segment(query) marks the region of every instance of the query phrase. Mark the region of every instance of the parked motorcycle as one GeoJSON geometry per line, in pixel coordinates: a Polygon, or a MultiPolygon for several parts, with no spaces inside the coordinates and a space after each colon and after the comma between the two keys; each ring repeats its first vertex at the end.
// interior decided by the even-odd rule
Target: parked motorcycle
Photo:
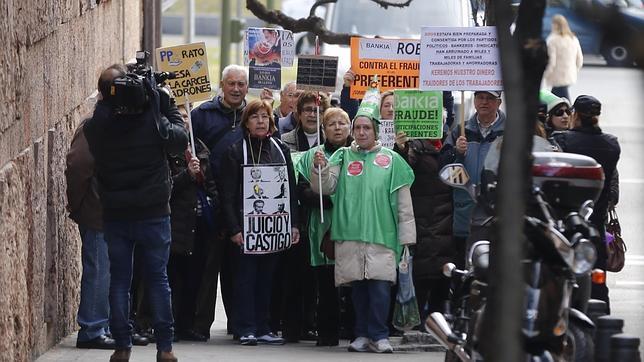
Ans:
{"type": "MultiPolygon", "coordinates": [[[[594,243],[601,239],[588,220],[592,211],[592,203],[597,200],[605,178],[601,167],[594,159],[578,155],[555,152],[534,152],[533,185],[524,220],[525,239],[523,263],[525,291],[522,331],[526,360],[553,361],[592,361],[594,348],[591,336],[594,324],[576,305],[583,309],[588,298],[590,283],[579,283],[578,280],[588,280],[596,258],[594,243]],[[582,296],[572,305],[574,289],[582,296]]],[[[483,361],[480,326],[486,307],[490,241],[482,240],[470,245],[464,270],[459,270],[452,264],[446,264],[442,272],[452,280],[452,297],[449,310],[445,313],[431,313],[426,322],[426,327],[447,350],[445,361],[483,361]]],[[[495,171],[484,171],[480,189],[469,183],[469,176],[461,164],[449,164],[441,170],[440,177],[448,185],[467,190],[476,201],[493,215],[496,186],[495,171]]],[[[490,227],[495,221],[491,216],[488,221],[490,227]]]]}

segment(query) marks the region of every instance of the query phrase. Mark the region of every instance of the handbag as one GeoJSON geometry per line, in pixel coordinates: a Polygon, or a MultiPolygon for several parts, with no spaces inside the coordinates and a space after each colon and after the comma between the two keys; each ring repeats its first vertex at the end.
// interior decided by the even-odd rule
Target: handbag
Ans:
{"type": "Polygon", "coordinates": [[[403,331],[410,330],[421,323],[419,311],[412,278],[412,257],[410,254],[408,246],[405,246],[402,255],[398,270],[398,290],[395,303],[392,324],[397,329],[403,331]]]}
{"type": "Polygon", "coordinates": [[[613,205],[611,205],[608,210],[609,220],[606,226],[606,231],[613,236],[613,240],[606,243],[607,258],[606,265],[606,270],[612,272],[618,272],[623,269],[625,262],[625,253],[627,249],[626,245],[621,235],[621,226],[619,222],[617,214],[613,205]]]}
{"type": "Polygon", "coordinates": [[[320,252],[327,258],[331,260],[335,260],[335,243],[330,237],[330,231],[327,231],[324,235],[322,240],[320,244],[320,252]]]}

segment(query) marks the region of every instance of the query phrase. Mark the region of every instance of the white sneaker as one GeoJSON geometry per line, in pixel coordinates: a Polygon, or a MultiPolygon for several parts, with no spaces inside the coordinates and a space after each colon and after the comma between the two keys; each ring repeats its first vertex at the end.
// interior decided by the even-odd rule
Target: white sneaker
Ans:
{"type": "Polygon", "coordinates": [[[358,337],[348,346],[348,351],[353,352],[365,352],[369,350],[369,347],[370,341],[368,338],[364,337],[358,337]]]}
{"type": "Polygon", "coordinates": [[[372,351],[376,353],[393,353],[393,349],[388,339],[384,338],[375,342],[370,342],[368,346],[368,348],[372,351]]]}
{"type": "Polygon", "coordinates": [[[257,345],[257,339],[254,335],[250,334],[249,335],[241,336],[240,339],[240,344],[246,346],[253,346],[257,345]]]}
{"type": "Polygon", "coordinates": [[[260,344],[281,345],[285,344],[285,340],[282,338],[278,336],[273,333],[268,333],[268,334],[258,337],[257,338],[257,343],[260,344]]]}

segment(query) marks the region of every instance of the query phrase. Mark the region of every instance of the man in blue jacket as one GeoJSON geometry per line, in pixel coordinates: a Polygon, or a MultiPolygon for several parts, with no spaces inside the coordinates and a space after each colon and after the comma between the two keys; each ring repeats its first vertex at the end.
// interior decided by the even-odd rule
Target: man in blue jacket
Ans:
{"type": "MultiPolygon", "coordinates": [[[[245,98],[248,92],[248,74],[246,68],[232,64],[223,69],[220,84],[220,93],[211,100],[203,103],[191,112],[194,137],[202,140],[210,151],[210,159],[211,169],[216,180],[225,175],[225,171],[221,173],[220,166],[221,158],[230,146],[243,138],[243,130],[240,126],[242,113],[246,105],[245,98]]],[[[232,316],[232,260],[229,256],[233,255],[233,244],[224,239],[227,234],[220,226],[216,231],[217,245],[214,252],[218,254],[213,258],[209,258],[220,264],[218,269],[221,273],[221,288],[224,307],[227,316],[232,316]]],[[[213,205],[215,218],[221,217],[219,205],[213,205]]],[[[201,331],[208,337],[207,331],[201,331]]],[[[229,317],[229,333],[231,331],[229,317]]],[[[213,280],[217,280],[216,274],[213,280]]]]}
{"type": "MultiPolygon", "coordinates": [[[[460,135],[460,127],[456,126],[447,137],[441,153],[441,164],[456,163],[462,163],[470,176],[472,183],[476,185],[480,182],[480,178],[486,156],[492,143],[498,137],[503,135],[506,116],[499,108],[501,104],[501,91],[475,91],[474,104],[476,111],[472,117],[466,121],[464,135],[460,135]]],[[[465,242],[470,233],[470,226],[472,222],[472,213],[475,202],[465,190],[455,189],[453,194],[454,208],[453,229],[455,242],[459,251],[458,261],[463,264],[465,256],[465,242]]]]}

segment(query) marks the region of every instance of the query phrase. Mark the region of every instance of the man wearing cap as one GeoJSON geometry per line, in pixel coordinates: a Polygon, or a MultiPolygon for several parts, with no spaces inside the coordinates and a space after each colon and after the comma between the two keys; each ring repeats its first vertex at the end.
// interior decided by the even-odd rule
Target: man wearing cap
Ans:
{"type": "MultiPolygon", "coordinates": [[[[601,193],[594,207],[594,211],[590,218],[591,223],[597,228],[602,239],[600,243],[595,246],[598,254],[595,268],[605,270],[607,257],[605,245],[605,222],[607,215],[611,190],[611,181],[615,173],[621,151],[620,146],[616,137],[607,133],[603,133],[598,123],[601,112],[601,103],[594,97],[587,95],[580,95],[573,104],[572,123],[572,129],[566,132],[555,134],[555,139],[565,152],[575,153],[592,157],[602,166],[605,176],[605,182],[601,193]]],[[[608,289],[606,284],[598,284],[592,283],[591,298],[603,300],[609,305],[608,289]]]]}
{"type": "MultiPolygon", "coordinates": [[[[503,134],[506,115],[499,108],[501,104],[501,91],[475,91],[474,104],[476,111],[472,117],[466,121],[463,136],[460,127],[456,127],[446,138],[441,154],[441,165],[452,163],[462,163],[470,176],[471,182],[475,185],[479,183],[484,161],[492,143],[495,139],[503,134]]],[[[453,226],[454,238],[458,251],[457,262],[462,267],[465,257],[465,241],[469,236],[471,223],[482,223],[484,220],[472,220],[472,212],[475,202],[465,190],[454,189],[453,197],[454,203],[454,211],[453,226]]]]}
{"type": "Polygon", "coordinates": [[[349,350],[354,352],[373,351],[379,353],[389,353],[393,351],[388,338],[387,317],[389,313],[391,286],[396,280],[396,268],[404,246],[416,243],[416,231],[410,189],[414,179],[414,172],[399,154],[382,146],[378,140],[380,96],[378,90],[373,88],[367,91],[352,125],[354,140],[350,147],[341,147],[327,160],[322,149],[315,153],[310,182],[313,190],[327,195],[336,194],[331,224],[331,240],[335,240],[335,286],[351,284],[355,316],[355,339],[349,346],[349,350]],[[322,182],[321,189],[318,184],[320,177],[322,182]],[[319,175],[318,167],[323,167],[319,175]]]}

